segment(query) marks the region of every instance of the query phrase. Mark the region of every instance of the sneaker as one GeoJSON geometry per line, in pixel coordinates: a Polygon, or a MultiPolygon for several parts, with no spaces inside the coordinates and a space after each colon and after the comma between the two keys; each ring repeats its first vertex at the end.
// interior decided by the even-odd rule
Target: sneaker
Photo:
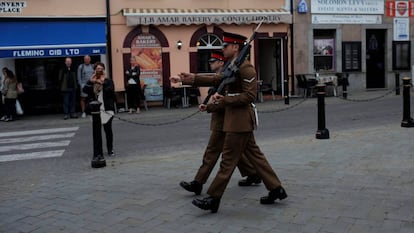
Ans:
{"type": "Polygon", "coordinates": [[[84,118],[86,118],[86,114],[87,113],[83,112],[81,117],[84,118]]]}
{"type": "Polygon", "coordinates": [[[4,116],[0,119],[2,121],[6,121],[4,120],[8,117],[4,116]]]}
{"type": "Polygon", "coordinates": [[[108,152],[108,156],[111,157],[115,156],[114,152],[113,151],[109,151],[111,152],[108,152]]]}
{"type": "Polygon", "coordinates": [[[6,117],[3,121],[5,122],[9,122],[10,120],[10,119],[6,117]]]}
{"type": "Polygon", "coordinates": [[[68,115],[64,115],[64,118],[62,119],[66,120],[70,117],[68,115]]]}

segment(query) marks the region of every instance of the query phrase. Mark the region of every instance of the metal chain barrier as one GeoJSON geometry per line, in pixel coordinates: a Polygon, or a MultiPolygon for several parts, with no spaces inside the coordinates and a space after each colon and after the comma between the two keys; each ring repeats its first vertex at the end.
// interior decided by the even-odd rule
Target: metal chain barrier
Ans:
{"type": "Polygon", "coordinates": [[[103,112],[104,112],[114,117],[114,118],[119,120],[125,122],[132,124],[144,126],[150,126],[154,127],[168,125],[177,123],[193,117],[199,113],[198,109],[196,112],[189,114],[189,115],[179,119],[166,122],[158,123],[142,123],[127,119],[123,118],[113,114],[109,113],[105,111],[100,111],[103,112]]]}
{"type": "Polygon", "coordinates": [[[373,101],[378,100],[387,96],[393,93],[398,89],[396,88],[393,89],[379,96],[371,98],[363,99],[359,99],[345,98],[341,96],[338,96],[336,97],[342,100],[352,102],[369,102],[373,101]]]}
{"type": "Polygon", "coordinates": [[[272,110],[258,111],[258,113],[276,113],[286,111],[294,108],[300,105],[306,101],[307,99],[308,98],[303,98],[303,99],[292,105],[284,108],[272,110]]]}

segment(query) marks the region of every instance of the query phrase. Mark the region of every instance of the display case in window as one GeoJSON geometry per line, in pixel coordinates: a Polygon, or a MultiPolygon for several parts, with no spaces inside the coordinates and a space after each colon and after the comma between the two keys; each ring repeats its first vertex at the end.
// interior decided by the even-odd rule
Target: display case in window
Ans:
{"type": "Polygon", "coordinates": [[[314,67],[315,71],[333,71],[334,69],[334,59],[335,51],[334,40],[333,38],[330,38],[326,39],[314,39],[313,56],[314,54],[314,67]]]}

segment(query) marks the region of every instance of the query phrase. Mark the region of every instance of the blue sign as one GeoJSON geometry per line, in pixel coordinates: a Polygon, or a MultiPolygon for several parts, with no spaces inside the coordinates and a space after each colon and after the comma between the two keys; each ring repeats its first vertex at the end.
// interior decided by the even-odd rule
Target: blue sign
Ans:
{"type": "Polygon", "coordinates": [[[303,13],[303,14],[308,12],[308,8],[307,4],[305,0],[301,0],[298,5],[298,13],[303,13]]]}
{"type": "Polygon", "coordinates": [[[22,49],[4,50],[0,50],[0,58],[30,58],[53,57],[57,57],[78,56],[89,55],[106,54],[106,47],[82,47],[80,48],[49,48],[45,49],[41,48],[22,49]]]}

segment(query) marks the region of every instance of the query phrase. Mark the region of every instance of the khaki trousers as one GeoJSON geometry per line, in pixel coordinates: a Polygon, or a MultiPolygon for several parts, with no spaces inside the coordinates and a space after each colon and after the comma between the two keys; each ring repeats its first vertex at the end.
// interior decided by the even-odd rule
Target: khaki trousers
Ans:
{"type": "Polygon", "coordinates": [[[256,144],[253,132],[248,132],[244,133],[226,133],[225,136],[222,155],[222,160],[220,164],[220,168],[215,178],[206,193],[214,197],[221,197],[223,194],[226,187],[237,164],[240,160],[244,151],[247,158],[253,165],[257,173],[262,179],[267,189],[271,190],[281,186],[281,182],[266,159],[264,155],[256,144]]]}
{"type": "MultiPolygon", "coordinates": [[[[205,184],[213,169],[219,157],[223,150],[224,141],[225,137],[225,133],[221,131],[212,131],[210,136],[209,141],[204,154],[202,164],[198,170],[197,174],[195,176],[194,180],[201,184],[205,184]]],[[[257,174],[253,166],[243,153],[237,166],[240,172],[242,177],[249,176],[257,174]]]]}

